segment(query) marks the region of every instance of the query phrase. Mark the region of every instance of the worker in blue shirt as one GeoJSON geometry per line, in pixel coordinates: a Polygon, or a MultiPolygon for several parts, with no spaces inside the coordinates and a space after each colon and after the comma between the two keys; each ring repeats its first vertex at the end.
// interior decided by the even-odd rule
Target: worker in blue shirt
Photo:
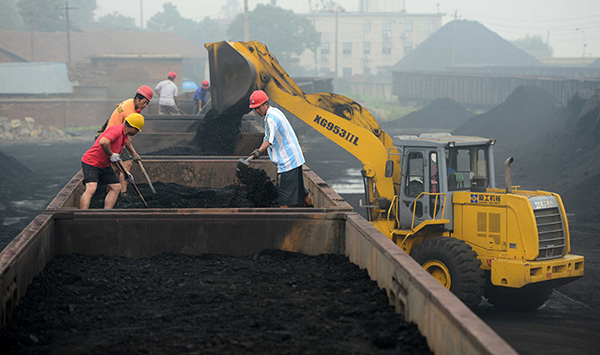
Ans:
{"type": "Polygon", "coordinates": [[[193,110],[192,114],[195,115],[199,114],[207,103],[210,90],[210,86],[208,81],[204,80],[201,85],[194,93],[193,97],[194,103],[193,110]]]}

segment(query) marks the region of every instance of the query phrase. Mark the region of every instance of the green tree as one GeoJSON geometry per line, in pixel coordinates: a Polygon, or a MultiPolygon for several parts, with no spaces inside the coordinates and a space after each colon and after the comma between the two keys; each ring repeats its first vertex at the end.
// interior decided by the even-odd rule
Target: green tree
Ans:
{"type": "Polygon", "coordinates": [[[198,23],[197,28],[198,30],[195,37],[194,43],[202,46],[206,43],[217,42],[225,39],[225,32],[226,28],[217,21],[209,18],[210,17],[206,17],[198,23]]]}
{"type": "Polygon", "coordinates": [[[60,0],[48,0],[44,1],[30,0],[19,0],[18,5],[21,15],[28,30],[41,31],[47,32],[62,31],[65,29],[65,22],[64,18],[65,14],[64,10],[60,10],[59,8],[64,6],[64,2],[60,0]]]}
{"type": "MultiPolygon", "coordinates": [[[[43,1],[35,0],[19,0],[18,7],[27,29],[32,30],[48,32],[65,31],[66,27],[66,13],[65,9],[67,2],[63,0],[47,0],[43,1]]],[[[95,9],[97,8],[96,0],[72,0],[68,2],[68,7],[73,9],[69,10],[70,27],[75,30],[82,28],[92,23],[95,9]]]]}
{"type": "Polygon", "coordinates": [[[524,37],[510,42],[513,43],[512,44],[526,52],[531,55],[538,58],[543,58],[552,57],[554,50],[550,45],[543,41],[543,38],[539,35],[531,36],[527,35],[524,37]]]}
{"type": "Polygon", "coordinates": [[[196,29],[196,21],[182,17],[175,6],[171,2],[163,4],[163,11],[156,14],[148,20],[147,27],[149,30],[160,31],[171,31],[186,39],[192,38],[196,29]]]}
{"type": "MultiPolygon", "coordinates": [[[[307,49],[313,51],[320,45],[320,38],[321,34],[316,30],[308,18],[304,16],[294,14],[291,10],[285,10],[279,7],[269,5],[259,4],[248,14],[249,22],[249,34],[250,40],[256,40],[267,45],[269,49],[277,58],[284,69],[290,73],[302,71],[298,64],[299,60],[297,57],[307,49]]],[[[244,23],[243,14],[239,14],[234,20],[227,29],[227,33],[232,40],[239,41],[244,40],[244,23]]]]}
{"type": "Polygon", "coordinates": [[[23,30],[24,28],[23,20],[19,12],[17,5],[17,0],[0,0],[0,29],[17,31],[19,30],[23,30]]]}
{"type": "Polygon", "coordinates": [[[88,27],[91,29],[98,30],[136,30],[140,29],[136,26],[136,22],[135,18],[122,15],[116,11],[98,18],[100,19],[88,27]]]}
{"type": "Polygon", "coordinates": [[[170,31],[187,40],[202,47],[206,43],[214,41],[222,40],[225,32],[223,27],[216,21],[206,17],[199,23],[191,19],[182,17],[173,3],[165,3],[163,6],[163,11],[154,15],[147,23],[147,29],[155,31],[170,31]]]}
{"type": "MultiPolygon", "coordinates": [[[[97,8],[97,0],[68,0],[68,6],[76,9],[69,10],[69,16],[71,24],[70,24],[72,29],[80,30],[87,28],[94,23],[94,13],[97,8]]],[[[63,5],[60,7],[65,8],[65,1],[62,1],[63,5]]],[[[64,12],[64,8],[62,11],[64,12]]]]}

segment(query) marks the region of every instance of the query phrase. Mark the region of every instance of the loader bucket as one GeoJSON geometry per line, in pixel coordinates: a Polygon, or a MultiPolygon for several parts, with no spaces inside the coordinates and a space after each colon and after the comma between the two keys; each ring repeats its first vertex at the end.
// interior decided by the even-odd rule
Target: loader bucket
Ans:
{"type": "Polygon", "coordinates": [[[212,107],[222,114],[229,112],[241,112],[246,113],[250,111],[249,104],[249,98],[255,87],[255,83],[257,76],[255,66],[236,50],[228,42],[222,41],[212,43],[204,44],[208,51],[211,86],[211,95],[212,107]]]}

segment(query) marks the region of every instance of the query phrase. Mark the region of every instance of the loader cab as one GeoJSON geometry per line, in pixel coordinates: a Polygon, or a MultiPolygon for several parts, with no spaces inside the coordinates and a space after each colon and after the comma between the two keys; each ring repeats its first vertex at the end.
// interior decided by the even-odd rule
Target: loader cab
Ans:
{"type": "Polygon", "coordinates": [[[444,228],[449,230],[453,228],[452,223],[453,217],[452,198],[455,192],[483,190],[495,187],[493,163],[493,140],[477,137],[471,137],[453,136],[448,133],[436,133],[417,136],[400,136],[394,137],[394,144],[402,153],[402,166],[401,181],[396,182],[397,201],[396,210],[397,218],[401,229],[413,229],[421,223],[428,220],[447,219],[451,222],[444,228]]]}

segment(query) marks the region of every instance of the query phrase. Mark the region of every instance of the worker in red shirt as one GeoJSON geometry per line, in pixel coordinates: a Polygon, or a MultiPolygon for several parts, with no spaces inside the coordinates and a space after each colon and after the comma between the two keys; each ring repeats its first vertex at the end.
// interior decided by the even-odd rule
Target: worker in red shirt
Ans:
{"type": "MultiPolygon", "coordinates": [[[[97,188],[98,184],[106,184],[108,187],[108,192],[105,198],[104,208],[109,209],[113,208],[117,200],[121,186],[119,180],[111,164],[116,163],[121,161],[120,155],[125,147],[133,157],[137,154],[130,143],[129,138],[141,131],[144,125],[144,117],[138,113],[128,115],[123,124],[115,125],[107,128],[99,137],[92,146],[82,157],[82,168],[84,179],[85,190],[80,199],[80,209],[88,209],[92,198],[97,188]]],[[[128,172],[125,180],[132,184],[133,176],[128,172]]]]}
{"type": "MultiPolygon", "coordinates": [[[[153,91],[149,86],[143,85],[137,89],[136,95],[132,98],[126,100],[118,104],[111,114],[111,116],[97,133],[96,139],[108,128],[114,125],[120,125],[125,122],[125,118],[134,113],[140,113],[151,102],[153,95],[153,91]]],[[[141,161],[141,157],[137,154],[130,157],[126,154],[120,158],[122,159],[122,164],[128,172],[131,168],[133,161],[141,161]]],[[[124,194],[127,190],[127,183],[123,174],[122,175],[118,169],[115,171],[120,180],[121,188],[120,192],[124,194]]]]}

